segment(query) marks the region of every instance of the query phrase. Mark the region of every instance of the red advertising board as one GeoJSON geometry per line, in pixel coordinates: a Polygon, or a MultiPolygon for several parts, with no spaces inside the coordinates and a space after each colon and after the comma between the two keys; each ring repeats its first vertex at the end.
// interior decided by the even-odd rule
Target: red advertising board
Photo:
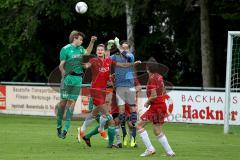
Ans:
{"type": "Polygon", "coordinates": [[[6,86],[1,86],[0,84],[0,110],[5,110],[6,108],[6,86]]]}

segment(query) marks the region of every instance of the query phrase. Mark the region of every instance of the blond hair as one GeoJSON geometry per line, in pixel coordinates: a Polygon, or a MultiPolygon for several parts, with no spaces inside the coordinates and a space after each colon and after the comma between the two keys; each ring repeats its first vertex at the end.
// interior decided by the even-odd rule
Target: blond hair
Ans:
{"type": "Polygon", "coordinates": [[[72,43],[74,39],[74,38],[78,38],[80,36],[84,38],[85,36],[83,33],[75,30],[74,30],[70,33],[69,38],[69,42],[72,43]]]}

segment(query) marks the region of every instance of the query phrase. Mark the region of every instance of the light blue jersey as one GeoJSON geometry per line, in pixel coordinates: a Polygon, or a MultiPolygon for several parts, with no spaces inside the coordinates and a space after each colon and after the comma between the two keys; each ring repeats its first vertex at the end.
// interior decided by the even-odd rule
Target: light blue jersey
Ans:
{"type": "MultiPolygon", "coordinates": [[[[126,67],[128,68],[119,67],[115,66],[114,70],[115,74],[115,87],[134,87],[134,67],[126,67]]],[[[116,62],[123,63],[134,63],[134,55],[132,53],[124,51],[125,52],[120,53],[118,52],[111,56],[111,59],[116,62]]]]}

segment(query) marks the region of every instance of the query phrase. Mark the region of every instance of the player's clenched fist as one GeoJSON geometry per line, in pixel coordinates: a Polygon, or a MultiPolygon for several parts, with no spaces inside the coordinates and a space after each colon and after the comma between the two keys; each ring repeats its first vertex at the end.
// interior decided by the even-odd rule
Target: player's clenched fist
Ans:
{"type": "Polygon", "coordinates": [[[95,42],[97,39],[97,37],[96,36],[92,36],[91,38],[91,42],[95,42]]]}

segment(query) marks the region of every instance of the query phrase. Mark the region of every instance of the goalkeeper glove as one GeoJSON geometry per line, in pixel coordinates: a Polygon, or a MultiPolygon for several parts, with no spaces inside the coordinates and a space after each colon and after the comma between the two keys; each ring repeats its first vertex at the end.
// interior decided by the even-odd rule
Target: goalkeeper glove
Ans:
{"type": "Polygon", "coordinates": [[[112,47],[114,43],[114,40],[109,40],[107,45],[107,49],[110,50],[112,47]]]}
{"type": "Polygon", "coordinates": [[[115,37],[114,41],[117,48],[119,48],[120,47],[119,38],[117,37],[115,37]]]}

